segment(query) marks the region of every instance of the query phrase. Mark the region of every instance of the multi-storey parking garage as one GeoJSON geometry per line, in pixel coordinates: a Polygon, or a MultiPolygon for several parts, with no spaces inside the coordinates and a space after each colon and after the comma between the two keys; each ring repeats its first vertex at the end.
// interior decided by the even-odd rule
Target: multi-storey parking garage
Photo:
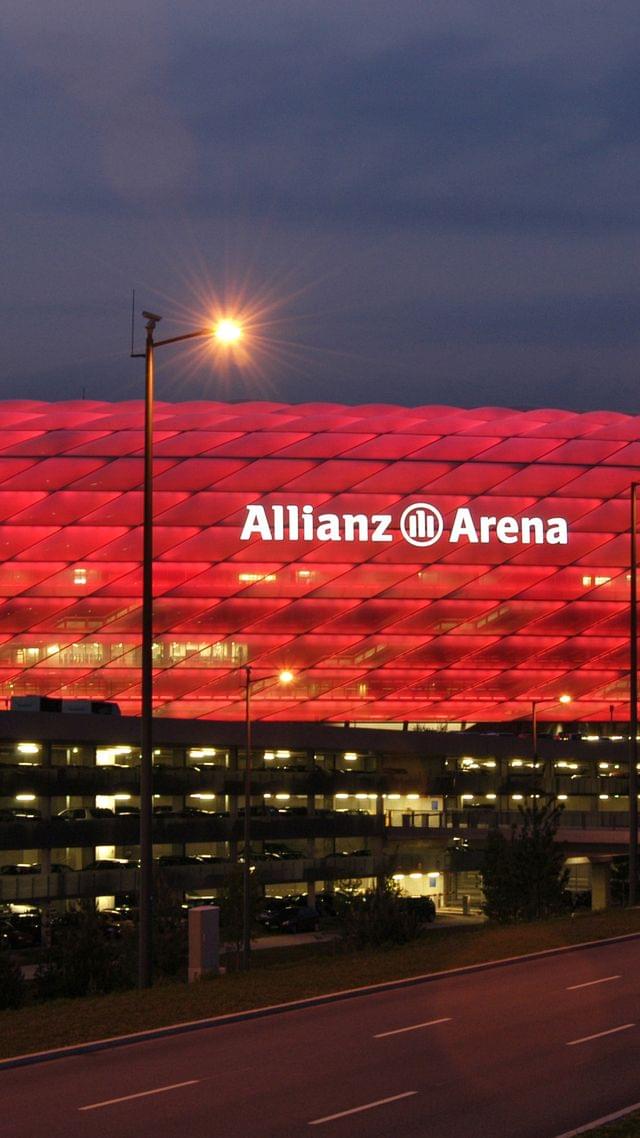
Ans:
{"type": "MultiPolygon", "coordinates": [[[[504,733],[391,731],[304,724],[258,724],[254,736],[250,857],[267,892],[312,891],[345,879],[369,881],[379,874],[393,873],[408,893],[432,896],[439,906],[457,902],[462,894],[478,894],[478,855],[490,825],[512,826],[519,806],[539,790],[542,765],[565,808],[560,835],[577,882],[589,887],[588,860],[624,850],[627,833],[627,740],[622,734],[539,737],[535,768],[531,736],[504,733]]],[[[139,765],[138,720],[63,714],[5,712],[0,716],[0,902],[30,904],[95,895],[106,905],[135,891],[137,883],[139,765]]],[[[154,762],[154,855],[173,885],[192,897],[216,895],[238,856],[242,857],[244,750],[242,725],[166,720],[158,722],[154,762]]]]}
{"type": "MultiPolygon", "coordinates": [[[[200,863],[167,866],[191,891],[214,892],[241,844],[243,667],[252,665],[255,738],[253,801],[256,871],[267,886],[372,877],[391,868],[414,890],[448,896],[459,886],[460,847],[471,851],[494,819],[507,820],[538,784],[530,737],[521,739],[513,725],[537,717],[548,783],[566,805],[563,839],[573,857],[619,846],[625,825],[629,694],[629,493],[640,466],[640,419],[617,414],[418,407],[202,403],[158,406],[155,443],[154,699],[156,720],[154,852],[166,861],[200,855],[200,863]],[[275,678],[282,667],[295,672],[295,682],[285,688],[275,678]],[[567,739],[544,739],[545,722],[567,739]]],[[[0,885],[3,896],[114,896],[135,884],[139,687],[143,412],[140,404],[11,402],[2,405],[0,447],[0,592],[0,696],[7,710],[19,696],[115,701],[123,718],[7,713],[0,716],[0,885]],[[133,863],[113,870],[86,867],[111,858],[133,863]],[[38,873],[5,872],[18,865],[40,866],[38,873]]]]}

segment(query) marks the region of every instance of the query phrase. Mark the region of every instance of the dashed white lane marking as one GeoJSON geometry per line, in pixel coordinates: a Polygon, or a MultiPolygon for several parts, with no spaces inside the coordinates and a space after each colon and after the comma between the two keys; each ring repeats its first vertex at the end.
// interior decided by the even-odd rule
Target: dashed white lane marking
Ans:
{"type": "Polygon", "coordinates": [[[567,1042],[566,1046],[573,1046],[585,1043],[593,1040],[629,1029],[636,1025],[633,1023],[628,1023],[607,1030],[571,1041],[567,1042]]]}
{"type": "Polygon", "coordinates": [[[79,1111],[87,1111],[101,1108],[123,1102],[162,1093],[183,1087],[193,1085],[202,1081],[197,1079],[178,1083],[135,1093],[128,1095],[83,1106],[78,1108],[79,1111]]]}
{"type": "Polygon", "coordinates": [[[447,1022],[451,1022],[451,1017],[446,1017],[438,1019],[383,1032],[375,1034],[373,1038],[379,1039],[407,1032],[415,1031],[424,1028],[447,1022]]]}
{"type": "Polygon", "coordinates": [[[382,1099],[327,1116],[311,1121],[307,1125],[314,1126],[333,1121],[337,1119],[368,1110],[415,1095],[417,1091],[408,1091],[400,1094],[382,1099]]]}
{"type": "Polygon", "coordinates": [[[568,991],[572,991],[596,985],[613,981],[621,978],[621,975],[613,975],[602,978],[570,986],[565,989],[568,991]]]}

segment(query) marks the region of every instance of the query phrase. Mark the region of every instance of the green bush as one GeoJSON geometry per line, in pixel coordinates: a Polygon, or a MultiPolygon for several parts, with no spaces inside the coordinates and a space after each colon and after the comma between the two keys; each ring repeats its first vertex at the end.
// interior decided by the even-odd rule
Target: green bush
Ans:
{"type": "Polygon", "coordinates": [[[38,998],[75,997],[108,992],[133,986],[135,979],[135,937],[130,933],[124,934],[121,940],[108,940],[95,906],[87,905],[70,914],[67,922],[58,928],[53,942],[35,974],[35,993],[38,998]]]}
{"type": "Polygon", "coordinates": [[[21,969],[5,949],[0,949],[0,1009],[19,1008],[24,1004],[26,995],[26,988],[21,969]]]}
{"type": "Polygon", "coordinates": [[[370,948],[381,948],[407,943],[421,934],[422,922],[417,913],[408,906],[397,885],[391,879],[385,879],[379,887],[354,896],[342,909],[340,918],[345,945],[355,950],[370,948]]]}

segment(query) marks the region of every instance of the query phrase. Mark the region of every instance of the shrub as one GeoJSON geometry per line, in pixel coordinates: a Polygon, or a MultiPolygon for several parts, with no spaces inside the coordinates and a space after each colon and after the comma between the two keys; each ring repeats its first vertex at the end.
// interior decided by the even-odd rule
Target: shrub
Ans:
{"type": "Polygon", "coordinates": [[[5,949],[0,949],[0,1009],[18,1008],[22,1006],[26,997],[26,987],[21,968],[11,957],[5,949]]]}
{"type": "Polygon", "coordinates": [[[407,943],[420,935],[422,922],[417,912],[408,905],[406,899],[401,896],[399,888],[391,879],[385,878],[379,888],[354,896],[342,910],[341,921],[345,944],[353,949],[381,948],[407,943]]]}
{"type": "Polygon", "coordinates": [[[119,941],[107,939],[96,908],[92,904],[78,908],[57,930],[53,943],[36,972],[36,994],[39,998],[74,997],[107,992],[132,986],[135,978],[135,960],[134,937],[129,933],[119,941]]]}

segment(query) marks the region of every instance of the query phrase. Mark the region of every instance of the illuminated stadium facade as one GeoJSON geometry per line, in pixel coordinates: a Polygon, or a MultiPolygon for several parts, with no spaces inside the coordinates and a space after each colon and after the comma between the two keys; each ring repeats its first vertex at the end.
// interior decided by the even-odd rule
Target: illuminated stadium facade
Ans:
{"type": "MultiPolygon", "coordinates": [[[[523,412],[495,409],[261,403],[158,404],[155,443],[155,711],[158,716],[222,720],[243,718],[243,664],[255,668],[254,717],[267,721],[494,723],[529,716],[532,700],[540,701],[539,718],[557,719],[559,694],[570,694],[562,720],[621,720],[628,717],[629,485],[640,476],[640,419],[609,412],[580,414],[548,409],[523,412]],[[296,671],[296,683],[285,689],[273,677],[283,666],[296,671]]],[[[2,698],[30,694],[112,700],[129,716],[139,711],[143,409],[141,403],[11,401],[0,407],[0,514],[2,527],[0,678],[2,698]]]]}
{"type": "MultiPolygon", "coordinates": [[[[245,667],[252,667],[251,840],[257,879],[266,892],[307,895],[347,878],[367,883],[392,873],[405,892],[430,896],[439,907],[481,902],[481,849],[491,828],[518,825],[520,808],[543,788],[565,806],[559,835],[577,894],[591,889],[594,907],[608,905],[608,862],[628,838],[628,789],[630,488],[640,472],[640,420],[616,414],[422,407],[195,403],[157,406],[155,442],[153,857],[186,899],[216,898],[243,850],[246,764],[245,667]],[[297,677],[285,688],[275,677],[286,667],[297,677]],[[516,719],[554,722],[539,731],[516,719]]],[[[5,402],[0,411],[0,699],[0,905],[59,905],[95,895],[103,907],[136,894],[139,884],[142,450],[143,404],[5,402]],[[116,702],[122,716],[35,713],[23,696],[116,702]]]]}

